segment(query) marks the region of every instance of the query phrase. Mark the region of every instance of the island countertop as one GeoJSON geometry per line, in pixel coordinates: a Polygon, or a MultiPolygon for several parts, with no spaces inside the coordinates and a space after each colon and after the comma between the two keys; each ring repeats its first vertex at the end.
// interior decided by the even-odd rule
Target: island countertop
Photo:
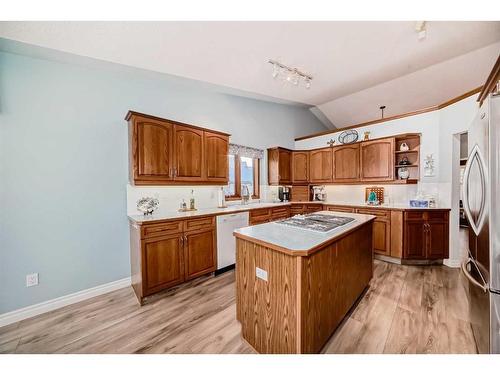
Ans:
{"type": "Polygon", "coordinates": [[[256,225],[235,230],[233,233],[235,237],[258,243],[274,250],[294,256],[308,256],[318,250],[329,244],[334,242],[355,230],[361,226],[375,219],[373,215],[328,211],[315,212],[328,215],[354,218],[355,220],[351,222],[326,233],[317,232],[297,227],[293,227],[273,222],[256,225]]]}

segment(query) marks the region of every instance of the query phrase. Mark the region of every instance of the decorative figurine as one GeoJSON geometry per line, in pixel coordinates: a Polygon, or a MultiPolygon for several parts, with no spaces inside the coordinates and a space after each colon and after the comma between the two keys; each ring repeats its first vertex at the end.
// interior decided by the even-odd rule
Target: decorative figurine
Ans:
{"type": "Polygon", "coordinates": [[[411,164],[406,156],[404,157],[400,160],[398,164],[401,165],[409,165],[411,164]]]}
{"type": "Polygon", "coordinates": [[[403,142],[400,146],[400,151],[406,152],[404,151],[409,151],[409,147],[407,143],[403,142]]]}
{"type": "Polygon", "coordinates": [[[366,131],[364,132],[364,136],[363,140],[365,141],[369,140],[370,132],[371,131],[366,131]]]}

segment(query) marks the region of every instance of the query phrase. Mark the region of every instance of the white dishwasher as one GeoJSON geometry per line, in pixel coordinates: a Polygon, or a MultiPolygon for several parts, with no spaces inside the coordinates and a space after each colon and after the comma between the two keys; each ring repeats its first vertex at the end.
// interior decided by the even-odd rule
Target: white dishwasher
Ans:
{"type": "Polygon", "coordinates": [[[243,213],[226,214],[217,216],[217,271],[221,270],[224,271],[231,268],[235,264],[236,256],[236,243],[235,238],[233,235],[233,230],[248,226],[249,220],[249,212],[241,212],[243,213]]]}

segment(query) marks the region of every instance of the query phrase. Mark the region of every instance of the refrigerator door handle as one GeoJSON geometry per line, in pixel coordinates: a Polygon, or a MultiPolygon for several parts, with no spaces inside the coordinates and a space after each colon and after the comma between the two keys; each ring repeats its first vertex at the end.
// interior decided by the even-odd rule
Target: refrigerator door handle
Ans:
{"type": "Polygon", "coordinates": [[[463,197],[463,208],[470,226],[476,235],[479,235],[483,224],[486,212],[485,211],[486,188],[487,180],[484,160],[480,152],[478,145],[476,144],[473,148],[467,160],[464,173],[462,189],[463,197]],[[473,163],[476,163],[479,170],[480,181],[474,181],[480,184],[481,188],[480,196],[481,200],[477,219],[474,219],[471,212],[469,192],[469,185],[470,175],[473,163]]]}
{"type": "Polygon", "coordinates": [[[462,263],[461,268],[464,275],[471,283],[479,288],[485,293],[489,291],[487,283],[483,284],[479,283],[478,281],[474,279],[467,269],[467,265],[473,261],[469,258],[464,262],[462,263]]]}

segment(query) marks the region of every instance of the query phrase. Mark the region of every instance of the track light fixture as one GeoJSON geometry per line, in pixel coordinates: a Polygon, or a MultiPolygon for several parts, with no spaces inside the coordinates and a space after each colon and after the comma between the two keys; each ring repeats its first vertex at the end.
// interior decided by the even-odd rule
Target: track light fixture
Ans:
{"type": "Polygon", "coordinates": [[[301,81],[303,81],[306,89],[310,89],[311,85],[311,82],[313,78],[312,76],[301,71],[296,68],[289,67],[277,61],[273,60],[269,60],[268,62],[273,65],[272,77],[276,79],[276,78],[280,77],[286,81],[296,86],[298,86],[301,81]]]}

